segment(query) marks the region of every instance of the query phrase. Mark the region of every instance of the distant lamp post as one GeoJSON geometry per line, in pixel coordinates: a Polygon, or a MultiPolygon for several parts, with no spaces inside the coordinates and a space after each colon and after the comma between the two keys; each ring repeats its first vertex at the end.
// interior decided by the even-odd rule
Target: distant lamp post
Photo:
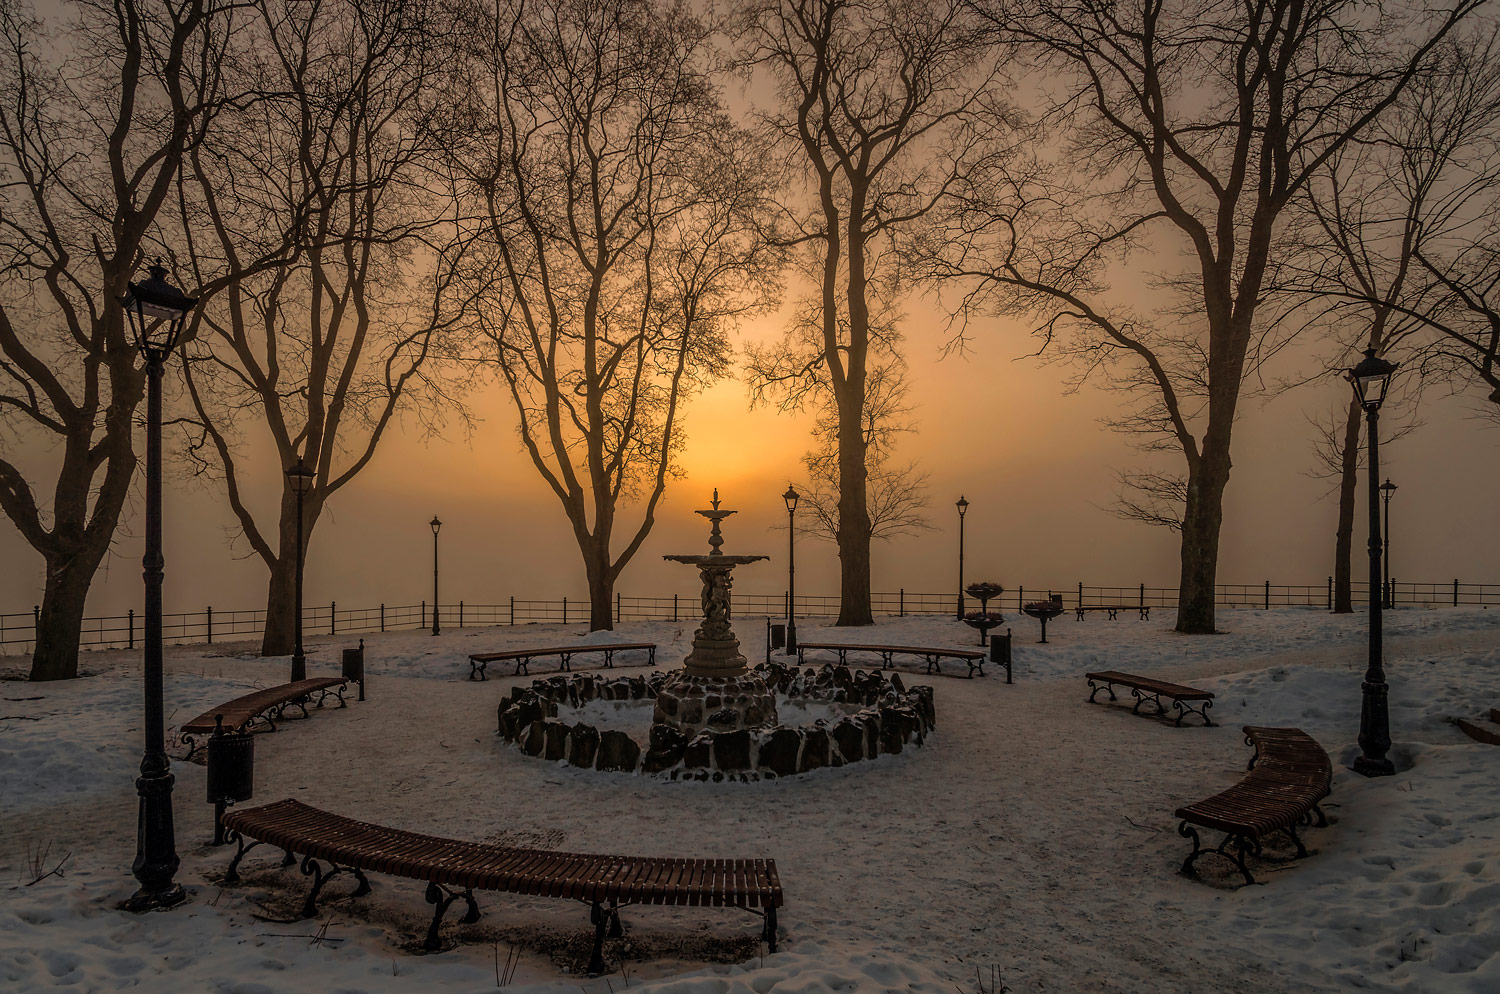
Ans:
{"type": "Polygon", "coordinates": [[[969,502],[961,495],[956,504],[959,517],[958,575],[958,590],[956,616],[957,620],[963,621],[965,610],[963,576],[964,550],[964,520],[969,502]]]}
{"type": "Polygon", "coordinates": [[[306,679],[306,662],[303,643],[303,594],[304,556],[304,495],[312,488],[315,478],[315,471],[305,464],[303,457],[299,455],[297,463],[285,470],[290,486],[296,495],[297,521],[295,572],[295,615],[294,624],[295,642],[290,678],[294,682],[306,679]]]}
{"type": "Polygon", "coordinates": [[[1379,358],[1373,349],[1368,349],[1361,361],[1346,374],[1366,415],[1368,440],[1369,595],[1369,651],[1367,671],[1362,684],[1362,703],[1359,738],[1361,754],[1354,763],[1355,771],[1366,776],[1394,775],[1394,764],[1386,757],[1391,745],[1388,708],[1388,688],[1383,667],[1381,598],[1378,592],[1381,584],[1380,491],[1376,483],[1379,478],[1378,431],[1378,412],[1386,396],[1391,377],[1398,365],[1379,358]]]}
{"type": "Polygon", "coordinates": [[[146,525],[144,561],[144,752],[136,784],[139,800],[137,851],[131,869],[140,887],[124,904],[125,909],[138,912],[173,906],[185,899],[185,891],[173,878],[181,862],[176,852],[172,802],[174,779],[164,745],[162,599],[164,564],[162,549],[161,379],[166,358],[191,336],[184,333],[187,316],[197,303],[166,281],[167,271],[158,260],[148,268],[149,278],[141,283],[129,282],[126,295],[119,299],[135,341],[145,361],[147,377],[146,525]]]}
{"type": "Polygon", "coordinates": [[[794,515],[800,496],[793,486],[790,485],[783,497],[789,514],[789,541],[787,626],[785,651],[787,655],[795,655],[797,647],[795,621],[795,550],[794,515]]]}
{"type": "Polygon", "coordinates": [[[440,635],[440,624],[438,602],[438,536],[442,523],[435,514],[430,524],[434,540],[433,563],[434,586],[433,593],[433,614],[431,635],[436,636],[440,635]]]}
{"type": "Polygon", "coordinates": [[[1399,487],[1388,479],[1379,487],[1384,507],[1384,543],[1383,576],[1384,606],[1389,609],[1394,607],[1394,597],[1390,577],[1390,501],[1393,494],[1399,487]]]}

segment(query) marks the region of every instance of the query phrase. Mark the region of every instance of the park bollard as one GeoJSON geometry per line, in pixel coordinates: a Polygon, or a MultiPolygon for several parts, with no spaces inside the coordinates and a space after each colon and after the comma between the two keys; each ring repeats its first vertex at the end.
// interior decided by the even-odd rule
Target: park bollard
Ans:
{"type": "Polygon", "coordinates": [[[251,735],[224,731],[222,715],[215,715],[215,731],[207,744],[206,777],[207,801],[215,806],[213,845],[225,845],[222,817],[227,806],[236,802],[250,800],[253,796],[254,740],[251,735]]]}

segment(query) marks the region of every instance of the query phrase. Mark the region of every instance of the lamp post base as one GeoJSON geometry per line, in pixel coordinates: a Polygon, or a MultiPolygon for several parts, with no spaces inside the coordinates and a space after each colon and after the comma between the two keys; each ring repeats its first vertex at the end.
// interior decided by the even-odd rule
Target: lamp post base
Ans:
{"type": "Polygon", "coordinates": [[[306,658],[304,654],[300,652],[293,655],[291,662],[291,674],[290,678],[291,682],[297,682],[306,679],[306,658]]]}
{"type": "Polygon", "coordinates": [[[794,656],[797,652],[797,639],[795,625],[789,622],[786,637],[785,654],[789,656],[794,656]]]}
{"type": "Polygon", "coordinates": [[[169,909],[185,902],[188,896],[186,890],[179,884],[174,884],[165,891],[149,892],[143,889],[138,891],[120,905],[121,910],[137,913],[169,909]]]}
{"type": "Polygon", "coordinates": [[[1393,763],[1388,759],[1373,759],[1362,755],[1355,760],[1352,768],[1355,772],[1367,777],[1390,776],[1394,775],[1396,771],[1393,763]]]}
{"type": "Polygon", "coordinates": [[[175,847],[172,804],[172,793],[175,777],[165,769],[165,755],[155,754],[147,757],[145,763],[153,767],[137,778],[136,785],[139,798],[139,819],[136,857],[132,865],[132,872],[140,884],[139,890],[120,905],[126,911],[141,912],[171,907],[183,902],[188,897],[183,888],[173,879],[180,863],[175,847]]]}

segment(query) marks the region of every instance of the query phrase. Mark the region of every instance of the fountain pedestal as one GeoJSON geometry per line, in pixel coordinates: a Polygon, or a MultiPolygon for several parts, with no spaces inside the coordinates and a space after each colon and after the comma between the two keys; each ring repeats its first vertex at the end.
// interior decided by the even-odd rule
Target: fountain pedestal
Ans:
{"type": "Polygon", "coordinates": [[[668,555],[663,559],[698,566],[703,586],[701,594],[703,621],[694,634],[692,652],[685,658],[683,668],[670,674],[657,693],[653,722],[677,727],[689,737],[704,728],[727,731],[777,723],[775,697],[762,678],[751,673],[730,622],[731,572],[737,566],[769,558],[765,556],[734,556],[722,554],[721,520],[735,511],[721,510],[716,489],[711,509],[696,512],[712,521],[709,555],[668,555]]]}

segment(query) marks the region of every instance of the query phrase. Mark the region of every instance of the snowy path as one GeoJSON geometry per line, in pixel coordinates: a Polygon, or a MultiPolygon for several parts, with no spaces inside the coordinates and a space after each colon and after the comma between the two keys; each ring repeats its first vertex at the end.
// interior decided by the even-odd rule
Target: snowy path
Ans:
{"type": "MultiPolygon", "coordinates": [[[[939,728],[927,747],[875,764],[756,784],[685,784],[575,770],[530,760],[494,739],[494,707],[514,678],[469,683],[462,657],[476,645],[517,645],[566,632],[561,626],[468,630],[432,640],[414,632],[369,638],[370,700],[257,739],[257,803],[291,795],[345,814],[440,834],[573,849],[667,855],[775,857],[786,889],[783,952],[760,963],[745,939],[755,931],[749,916],[644,908],[624,916],[641,963],[630,965],[632,982],[699,968],[717,945],[750,962],[662,983],[670,991],[975,990],[974,969],[997,965],[1014,992],[1302,992],[1363,986],[1439,994],[1500,989],[1500,936],[1492,914],[1500,888],[1500,751],[1472,744],[1442,718],[1500,701],[1500,612],[1397,612],[1388,646],[1399,760],[1416,766],[1392,780],[1365,781],[1336,766],[1332,828],[1311,832],[1312,859],[1264,874],[1268,885],[1234,890],[1191,881],[1174,872],[1186,851],[1170,811],[1237,780],[1247,755],[1237,728],[1243,722],[1300,724],[1341,759],[1355,733],[1363,647],[1358,623],[1313,612],[1231,612],[1237,633],[1193,640],[1170,633],[1170,619],[1051,625],[1052,646],[1035,646],[1029,618],[1016,625],[1017,682],[934,678],[939,728]],[[1086,706],[1082,671],[1102,663],[1201,682],[1220,694],[1213,728],[1172,728],[1116,707],[1086,706]]],[[[222,892],[204,879],[220,873],[228,855],[204,846],[210,823],[201,767],[175,763],[181,878],[198,890],[193,904],[168,914],[133,918],[112,909],[130,890],[139,704],[136,660],[120,653],[97,655],[97,678],[42,688],[6,682],[5,698],[44,694],[44,701],[6,703],[4,712],[40,718],[0,723],[0,881],[26,877],[27,845],[76,854],[66,876],[0,892],[0,981],[21,992],[72,982],[82,989],[281,991],[493,990],[493,941],[527,948],[518,982],[558,978],[549,956],[583,936],[583,906],[481,894],[485,916],[455,952],[416,958],[398,947],[424,927],[427,911],[416,884],[377,876],[372,898],[326,905],[337,947],[308,945],[316,926],[257,923],[250,914],[286,911],[305,882],[295,871],[257,873],[246,886],[222,892]]],[[[243,646],[172,650],[170,692],[182,718],[253,683],[275,682],[286,662],[238,658],[243,646]]],[[[970,641],[951,620],[903,618],[857,633],[869,639],[970,641]]],[[[684,625],[624,625],[619,639],[656,638],[666,665],[685,649],[684,625]]],[[[605,982],[557,979],[563,990],[605,991],[605,982]]]]}

